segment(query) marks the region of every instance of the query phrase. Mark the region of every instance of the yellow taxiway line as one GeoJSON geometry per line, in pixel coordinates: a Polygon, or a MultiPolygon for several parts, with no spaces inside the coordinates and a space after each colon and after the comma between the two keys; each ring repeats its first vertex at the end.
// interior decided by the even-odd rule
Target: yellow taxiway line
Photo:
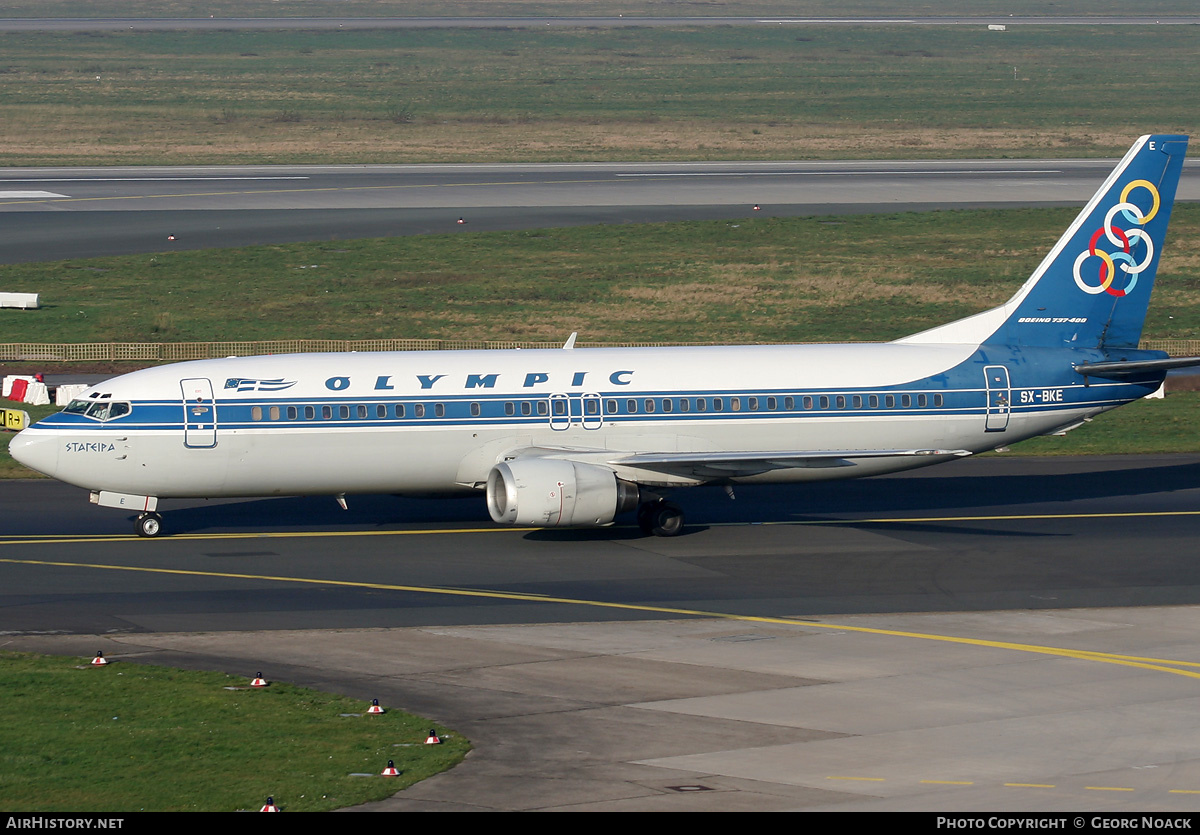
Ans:
{"type": "MultiPolygon", "coordinates": [[[[493,590],[379,583],[318,578],[77,562],[0,558],[0,564],[99,570],[338,587],[522,602],[550,603],[682,617],[719,619],[751,623],[792,626],[931,641],[1052,656],[1119,665],[1200,679],[1200,662],[1119,654],[1096,651],[841,624],[786,617],[758,616],[662,606],[493,590]]],[[[243,534],[201,534],[177,536],[170,540],[261,539],[321,536],[364,536],[483,532],[521,532],[513,527],[426,531],[394,531],[243,534]]],[[[0,542],[0,546],[50,542],[87,543],[119,541],[161,541],[156,540],[77,538],[11,539],[0,542]]],[[[942,517],[946,522],[964,517],[942,517]]],[[[1105,514],[1078,514],[1086,518],[1105,514]]],[[[887,521],[908,522],[912,519],[895,519],[887,521]]],[[[853,524],[855,520],[845,520],[842,524],[853,524]]]]}

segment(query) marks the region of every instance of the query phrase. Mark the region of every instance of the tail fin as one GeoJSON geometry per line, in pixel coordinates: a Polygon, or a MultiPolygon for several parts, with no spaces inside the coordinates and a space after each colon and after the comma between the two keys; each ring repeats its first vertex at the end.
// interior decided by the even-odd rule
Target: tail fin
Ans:
{"type": "Polygon", "coordinates": [[[1136,348],[1139,341],[1187,146],[1187,136],[1147,135],[1137,141],[1020,290],[1002,307],[906,338],[900,342],[932,342],[991,343],[1052,347],[1095,348],[1136,348]]]}

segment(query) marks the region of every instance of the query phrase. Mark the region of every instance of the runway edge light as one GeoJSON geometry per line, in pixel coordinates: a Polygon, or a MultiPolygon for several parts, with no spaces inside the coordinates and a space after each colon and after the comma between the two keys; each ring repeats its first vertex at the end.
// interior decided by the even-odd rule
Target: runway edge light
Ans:
{"type": "Polygon", "coordinates": [[[250,683],[250,687],[265,687],[269,686],[267,681],[262,677],[262,673],[260,670],[250,683]]]}
{"type": "Polygon", "coordinates": [[[91,665],[94,666],[104,666],[109,663],[107,659],[103,657],[103,651],[98,651],[93,659],[92,658],[91,665]]]}

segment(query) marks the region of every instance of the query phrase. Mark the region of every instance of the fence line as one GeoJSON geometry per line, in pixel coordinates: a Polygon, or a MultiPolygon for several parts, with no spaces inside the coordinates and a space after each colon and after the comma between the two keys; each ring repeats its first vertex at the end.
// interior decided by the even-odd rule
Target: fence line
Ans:
{"type": "MultiPolygon", "coordinates": [[[[294,353],[441,350],[552,349],[561,348],[562,342],[538,342],[423,339],[377,339],[373,340],[293,340],[174,343],[86,343],[82,344],[54,343],[0,343],[0,361],[37,361],[72,362],[95,361],[146,361],[151,362],[294,353]]],[[[1149,339],[1141,341],[1140,348],[1165,351],[1174,356],[1194,356],[1200,354],[1200,339],[1149,339]]],[[[649,347],[714,345],[718,343],[623,342],[618,343],[580,342],[577,347],[649,347]]]]}

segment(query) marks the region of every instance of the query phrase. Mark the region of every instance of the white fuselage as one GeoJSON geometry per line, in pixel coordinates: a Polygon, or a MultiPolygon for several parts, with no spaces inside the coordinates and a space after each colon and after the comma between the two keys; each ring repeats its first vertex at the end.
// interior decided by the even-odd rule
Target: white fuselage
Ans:
{"type": "MultiPolygon", "coordinates": [[[[977,345],[874,344],[646,349],[598,349],[283,355],[189,362],[136,372],[96,386],[83,397],[130,405],[126,413],[110,420],[60,414],[24,432],[18,456],[45,473],[84,488],[160,497],[199,497],[390,492],[445,493],[481,488],[495,463],[516,449],[567,448],[578,458],[594,453],[707,453],[768,450],[867,450],[885,448],[982,451],[1061,427],[1145,393],[1116,397],[1078,399],[1085,385],[1055,386],[1043,402],[1046,381],[1005,386],[1002,409],[989,409],[989,388],[982,371],[947,374],[970,360],[977,345]]],[[[731,479],[743,481],[797,481],[870,475],[934,463],[947,456],[866,459],[848,467],[789,467],[731,479]]],[[[710,480],[679,474],[637,472],[617,464],[617,475],[644,484],[679,486],[710,480]]]]}

